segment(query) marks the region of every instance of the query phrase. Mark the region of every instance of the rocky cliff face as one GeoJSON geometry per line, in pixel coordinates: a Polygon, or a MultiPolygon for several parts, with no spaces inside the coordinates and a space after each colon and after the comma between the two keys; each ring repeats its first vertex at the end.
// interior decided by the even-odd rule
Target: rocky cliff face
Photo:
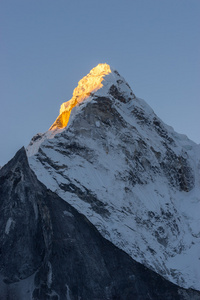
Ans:
{"type": "Polygon", "coordinates": [[[27,149],[30,164],[40,180],[48,187],[86,216],[96,227],[102,235],[127,253],[133,258],[175,283],[186,288],[191,287],[200,290],[200,225],[199,221],[200,201],[200,147],[185,136],[175,133],[173,129],[162,122],[145,102],[134,95],[129,85],[117,71],[111,69],[111,73],[104,76],[103,85],[100,89],[93,93],[88,93],[84,100],[73,108],[66,128],[55,127],[44,134],[34,137],[27,149]]]}
{"type": "Polygon", "coordinates": [[[36,177],[29,167],[24,149],[21,149],[11,161],[0,170],[0,209],[1,213],[0,224],[0,300],[25,300],[29,299],[36,300],[75,300],[82,299],[86,300],[111,299],[200,299],[199,293],[191,290],[185,290],[167,281],[157,274],[131,259],[128,255],[103,238],[91,223],[81,214],[38,181],[36,177]]]}

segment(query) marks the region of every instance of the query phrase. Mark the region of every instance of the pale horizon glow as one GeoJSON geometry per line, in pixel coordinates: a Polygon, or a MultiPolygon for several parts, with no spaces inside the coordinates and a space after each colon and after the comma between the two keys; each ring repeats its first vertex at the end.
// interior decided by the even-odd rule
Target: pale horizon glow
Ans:
{"type": "Polygon", "coordinates": [[[3,0],[1,4],[0,17],[1,35],[0,56],[0,93],[1,99],[0,122],[0,138],[1,144],[0,167],[9,161],[17,150],[23,146],[27,146],[34,135],[40,132],[46,132],[58,115],[61,104],[71,99],[73,91],[78,82],[82,78],[93,68],[100,63],[106,63],[119,72],[129,84],[136,96],[145,100],[165,123],[173,127],[175,131],[186,135],[196,143],[200,144],[200,103],[199,99],[200,85],[200,0],[175,0],[162,1],[158,0],[108,1],[95,2],[91,0],[81,2],[76,0],[72,2],[48,0],[38,1],[21,0],[17,1],[9,0],[3,0]]]}

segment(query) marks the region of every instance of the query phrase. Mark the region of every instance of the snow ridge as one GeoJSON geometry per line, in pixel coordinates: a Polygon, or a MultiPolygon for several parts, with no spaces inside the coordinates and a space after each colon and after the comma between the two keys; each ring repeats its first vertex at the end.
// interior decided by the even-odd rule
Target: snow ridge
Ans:
{"type": "Polygon", "coordinates": [[[103,86],[78,105],[72,109],[67,127],[34,137],[27,149],[30,164],[39,180],[82,213],[95,225],[102,235],[129,254],[133,258],[147,266],[166,278],[182,287],[200,290],[200,222],[198,214],[200,210],[200,146],[191,141],[187,137],[177,133],[159,119],[145,101],[136,97],[128,84],[120,74],[111,68],[111,73],[105,76],[103,86]]]}

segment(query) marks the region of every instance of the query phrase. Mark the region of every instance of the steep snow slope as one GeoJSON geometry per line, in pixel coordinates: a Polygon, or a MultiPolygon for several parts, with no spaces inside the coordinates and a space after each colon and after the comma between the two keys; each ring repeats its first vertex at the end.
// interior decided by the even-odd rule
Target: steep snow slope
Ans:
{"type": "Polygon", "coordinates": [[[67,126],[63,128],[56,123],[52,130],[34,137],[27,149],[30,165],[37,175],[38,179],[89,218],[103,236],[125,251],[133,258],[154,270],[169,280],[186,288],[190,287],[200,290],[200,220],[199,216],[200,206],[200,146],[191,141],[185,136],[175,133],[173,129],[163,123],[143,100],[136,97],[124,79],[117,71],[111,69],[111,73],[104,75],[103,86],[95,92],[89,93],[87,97],[73,108],[67,126]]]}
{"type": "Polygon", "coordinates": [[[75,209],[38,181],[28,164],[25,150],[22,148],[9,163],[0,170],[0,243],[1,247],[0,256],[0,300],[76,300],[81,299],[88,300],[107,299],[130,300],[135,299],[148,300],[152,299],[181,300],[198,300],[200,296],[199,292],[191,290],[186,290],[175,285],[164,279],[159,275],[133,260],[124,252],[102,237],[93,225],[82,215],[78,213],[75,209]]]}

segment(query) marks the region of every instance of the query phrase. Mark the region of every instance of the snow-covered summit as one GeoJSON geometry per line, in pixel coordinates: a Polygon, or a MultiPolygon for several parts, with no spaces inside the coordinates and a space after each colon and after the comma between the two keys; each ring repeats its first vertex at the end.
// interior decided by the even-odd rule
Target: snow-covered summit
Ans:
{"type": "MultiPolygon", "coordinates": [[[[135,105],[137,105],[137,100],[131,89],[129,85],[121,75],[117,71],[107,64],[103,63],[104,64],[99,64],[95,67],[85,76],[79,81],[77,87],[74,89],[72,98],[69,100],[61,104],[60,109],[59,115],[46,133],[39,133],[34,136],[31,141],[27,149],[27,154],[30,156],[34,155],[38,150],[40,145],[43,141],[47,139],[51,139],[58,133],[62,132],[67,126],[69,127],[72,122],[73,118],[86,106],[88,102],[95,98],[102,97],[106,97],[108,94],[113,96],[122,102],[126,103],[132,99],[136,99],[135,105]]],[[[140,102],[144,102],[144,100],[140,100],[140,102]]],[[[149,107],[149,110],[153,111],[149,107]]],[[[147,104],[144,105],[148,106],[147,104]]]]}
{"type": "MultiPolygon", "coordinates": [[[[68,101],[63,103],[60,108],[60,113],[56,120],[50,128],[50,130],[54,130],[66,127],[68,123],[72,109],[77,106],[78,106],[84,101],[91,100],[91,96],[95,94],[99,96],[105,96],[108,92],[112,86],[116,86],[122,83],[125,83],[125,80],[123,78],[119,79],[120,76],[117,71],[111,68],[108,64],[104,63],[105,64],[99,64],[94,68],[84,77],[79,81],[78,86],[74,89],[72,98],[68,101]]],[[[129,85],[128,88],[123,86],[122,88],[124,93],[128,92],[129,95],[130,89],[129,85]]]]}
{"type": "Polygon", "coordinates": [[[174,283],[187,288],[192,287],[200,290],[200,223],[199,219],[200,203],[200,147],[186,137],[177,133],[159,119],[145,101],[136,97],[128,84],[118,72],[111,69],[111,73],[103,74],[102,87],[91,92],[67,114],[68,105],[66,102],[60,115],[63,119],[58,118],[48,132],[34,136],[27,150],[30,165],[37,175],[39,180],[89,218],[103,236],[125,251],[132,257],[155,271],[174,283]],[[61,126],[62,122],[66,122],[66,127],[61,126]]]}

